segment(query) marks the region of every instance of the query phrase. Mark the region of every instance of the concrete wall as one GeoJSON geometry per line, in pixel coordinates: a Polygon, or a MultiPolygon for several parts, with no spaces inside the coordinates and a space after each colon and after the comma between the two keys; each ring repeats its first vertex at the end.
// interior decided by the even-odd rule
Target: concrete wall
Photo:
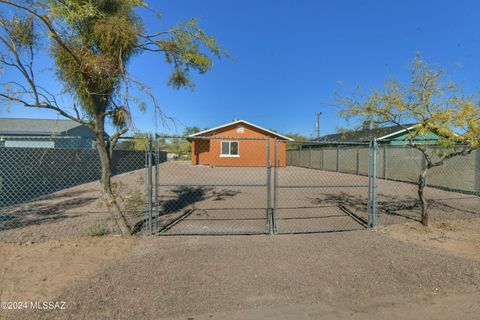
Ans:
{"type": "MultiPolygon", "coordinates": [[[[368,146],[353,146],[341,145],[298,149],[287,151],[287,165],[331,171],[364,175],[368,175],[368,146]]],[[[465,157],[460,156],[447,160],[442,166],[430,169],[427,178],[427,184],[432,187],[444,188],[450,190],[472,193],[480,193],[480,151],[478,150],[465,157]]],[[[422,168],[423,157],[420,151],[404,146],[386,145],[379,146],[377,162],[377,174],[378,178],[416,183],[422,168]]]]}

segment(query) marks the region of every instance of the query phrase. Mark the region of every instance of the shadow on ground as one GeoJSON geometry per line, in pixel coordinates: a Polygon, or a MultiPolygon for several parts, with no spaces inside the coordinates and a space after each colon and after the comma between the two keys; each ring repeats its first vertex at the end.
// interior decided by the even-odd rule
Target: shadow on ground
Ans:
{"type": "MultiPolygon", "coordinates": [[[[174,224],[186,218],[193,211],[184,211],[188,209],[193,209],[196,203],[208,200],[215,201],[224,201],[233,198],[242,192],[238,190],[231,190],[227,189],[217,190],[213,187],[198,187],[182,186],[169,191],[173,194],[164,197],[169,197],[169,199],[159,202],[160,212],[160,218],[163,219],[167,218],[168,221],[167,225],[174,224]],[[168,215],[172,215],[172,219],[168,219],[168,215]],[[186,213],[178,215],[182,212],[186,213]]],[[[134,227],[134,233],[139,233],[147,227],[147,221],[145,218],[144,220],[137,222],[134,227]]],[[[209,208],[201,208],[205,210],[209,210],[209,208]]],[[[228,208],[231,209],[242,209],[240,208],[228,208]]],[[[152,219],[156,219],[155,215],[152,219]]],[[[216,210],[217,208],[211,208],[216,210]]]]}
{"type": "MultiPolygon", "coordinates": [[[[86,196],[81,196],[88,191],[67,191],[59,194],[56,194],[54,198],[57,202],[53,203],[40,201],[26,207],[18,206],[12,207],[11,209],[7,208],[1,209],[5,212],[0,217],[0,231],[8,230],[27,227],[33,225],[38,225],[47,224],[77,217],[86,214],[84,213],[68,213],[69,210],[84,206],[94,202],[99,198],[86,196]]],[[[41,200],[47,200],[51,199],[49,196],[41,200]]]]}

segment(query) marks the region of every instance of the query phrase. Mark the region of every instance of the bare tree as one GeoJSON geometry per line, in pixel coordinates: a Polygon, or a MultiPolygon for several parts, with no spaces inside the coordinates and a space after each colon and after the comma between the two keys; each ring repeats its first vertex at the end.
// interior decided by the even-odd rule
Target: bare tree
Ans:
{"type": "Polygon", "coordinates": [[[90,128],[95,134],[97,147],[102,166],[101,183],[102,195],[123,235],[130,234],[131,230],[121,209],[118,205],[111,187],[111,159],[113,150],[119,139],[132,124],[131,108],[145,110],[146,104],[142,97],[131,95],[131,91],[140,92],[152,103],[157,114],[161,114],[158,102],[146,84],[133,78],[128,72],[128,62],[135,56],[144,52],[156,53],[165,59],[164,63],[173,66],[168,82],[173,88],[194,87],[190,74],[191,70],[204,74],[213,67],[211,57],[220,57],[228,54],[219,47],[214,37],[208,35],[198,27],[196,20],[192,19],[167,30],[148,33],[137,11],[147,5],[141,0],[30,0],[20,1],[0,0],[0,10],[7,7],[8,13],[0,12],[0,69],[10,69],[18,74],[20,80],[2,82],[0,86],[0,101],[29,108],[53,110],[62,116],[90,128]],[[37,70],[34,63],[39,56],[43,59],[50,57],[59,82],[72,103],[68,105],[60,102],[57,95],[47,90],[37,79],[37,70]],[[108,137],[105,130],[106,121],[111,121],[118,130],[108,137]]]}

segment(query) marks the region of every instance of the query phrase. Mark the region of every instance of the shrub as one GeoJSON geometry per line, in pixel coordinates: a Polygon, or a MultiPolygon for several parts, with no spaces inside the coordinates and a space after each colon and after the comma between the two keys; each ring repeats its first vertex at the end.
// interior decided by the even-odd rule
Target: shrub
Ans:
{"type": "Polygon", "coordinates": [[[93,237],[98,236],[103,236],[108,234],[109,232],[108,228],[105,225],[101,224],[96,224],[89,226],[87,229],[87,233],[88,235],[93,237]]]}

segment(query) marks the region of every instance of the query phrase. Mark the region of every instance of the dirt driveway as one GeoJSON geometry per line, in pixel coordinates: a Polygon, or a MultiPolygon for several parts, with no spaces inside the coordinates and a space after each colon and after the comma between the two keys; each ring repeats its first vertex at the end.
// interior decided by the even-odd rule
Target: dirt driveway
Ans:
{"type": "MultiPolygon", "coordinates": [[[[480,295],[480,258],[476,253],[480,248],[480,221],[472,220],[461,225],[445,223],[434,226],[428,232],[407,226],[402,239],[398,237],[398,229],[381,228],[375,231],[360,231],[325,234],[269,236],[168,237],[138,239],[128,245],[119,243],[120,239],[111,237],[96,239],[96,246],[112,247],[111,257],[98,262],[98,266],[87,270],[74,281],[63,284],[55,278],[42,281],[46,291],[57,295],[29,295],[29,285],[42,279],[25,278],[16,280],[16,285],[22,287],[22,299],[66,301],[68,309],[60,311],[10,312],[2,314],[11,319],[155,319],[163,318],[186,319],[379,319],[429,318],[436,319],[478,319],[480,295]],[[57,290],[47,289],[52,285],[57,286],[57,290]]],[[[2,262],[2,285],[9,285],[5,274],[13,272],[17,262],[25,268],[29,263],[49,268],[59,279],[74,267],[66,263],[60,264],[62,252],[77,253],[77,261],[68,256],[66,260],[76,264],[92,250],[81,252],[70,246],[49,248],[55,254],[37,254],[17,248],[17,257],[7,256],[2,262]],[[23,252],[36,258],[29,260],[23,252]]],[[[45,250],[45,244],[38,244],[39,250],[45,250]]],[[[82,247],[89,247],[87,243],[78,243],[82,247]]],[[[10,299],[2,294],[2,300],[10,299]]]]}

